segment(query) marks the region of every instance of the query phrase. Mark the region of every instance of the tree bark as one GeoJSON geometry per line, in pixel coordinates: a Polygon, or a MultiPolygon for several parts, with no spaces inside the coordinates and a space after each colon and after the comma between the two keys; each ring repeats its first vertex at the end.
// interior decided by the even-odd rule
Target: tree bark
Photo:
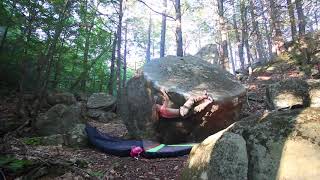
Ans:
{"type": "Polygon", "coordinates": [[[299,35],[300,37],[304,35],[305,35],[306,20],[303,10],[302,1],[304,0],[295,0],[296,7],[298,18],[299,35]]]}
{"type": "Polygon", "coordinates": [[[226,25],[226,21],[224,15],[224,9],[223,0],[218,0],[218,6],[219,24],[219,29],[221,33],[221,38],[219,39],[221,47],[220,48],[220,54],[219,52],[220,58],[220,62],[223,68],[227,70],[229,70],[230,67],[229,66],[228,47],[228,42],[227,44],[228,36],[228,31],[226,25]]]}
{"type": "Polygon", "coordinates": [[[288,12],[290,20],[291,32],[292,40],[295,41],[296,39],[297,32],[296,28],[296,24],[294,12],[294,4],[292,4],[292,0],[287,0],[288,12]]]}
{"type": "Polygon", "coordinates": [[[183,42],[182,35],[181,18],[181,5],[180,0],[175,0],[175,4],[176,18],[176,39],[177,49],[177,53],[176,51],[177,56],[183,57],[183,42]]]}
{"type": "Polygon", "coordinates": [[[227,47],[229,47],[230,59],[232,67],[232,74],[235,74],[235,60],[233,56],[233,54],[230,38],[229,37],[230,37],[228,33],[228,41],[229,46],[227,47]]]}
{"type": "Polygon", "coordinates": [[[128,24],[126,21],[125,31],[124,46],[123,61],[123,78],[122,82],[123,80],[122,84],[123,88],[126,86],[127,70],[127,36],[128,28],[128,24]]]}
{"type": "Polygon", "coordinates": [[[234,6],[233,19],[233,27],[235,31],[236,41],[237,44],[239,57],[240,65],[241,70],[244,70],[244,64],[243,45],[242,41],[240,39],[240,34],[237,26],[236,15],[235,8],[234,6]]]}
{"type": "Polygon", "coordinates": [[[160,57],[164,57],[165,55],[165,47],[166,31],[166,17],[165,13],[166,15],[167,4],[167,0],[163,0],[163,9],[164,7],[162,17],[161,32],[160,48],[160,57]]]}
{"type": "Polygon", "coordinates": [[[3,28],[5,28],[5,30],[3,36],[1,40],[0,47],[0,53],[2,51],[6,37],[8,29],[8,26],[7,26],[3,28]]]}
{"type": "Polygon", "coordinates": [[[149,16],[149,20],[148,33],[147,42],[146,57],[146,61],[147,63],[150,62],[151,56],[151,30],[152,26],[151,13],[149,16]]]}
{"type": "Polygon", "coordinates": [[[284,44],[284,40],[281,29],[281,23],[279,19],[280,18],[279,7],[275,0],[270,0],[270,11],[271,23],[273,42],[273,53],[277,55],[280,55],[281,52],[284,44]]]}
{"type": "MultiPolygon", "coordinates": [[[[267,41],[268,47],[268,57],[269,61],[273,58],[272,47],[272,42],[271,37],[270,35],[272,31],[270,27],[271,27],[269,22],[265,14],[265,12],[263,12],[262,15],[263,20],[264,22],[263,24],[264,28],[267,41]],[[268,25],[269,23],[269,27],[268,29],[268,25]]],[[[263,4],[261,0],[260,1],[260,3],[263,4]]],[[[262,10],[264,11],[266,10],[262,10]]]]}
{"type": "Polygon", "coordinates": [[[117,42],[117,33],[114,33],[114,38],[112,46],[112,54],[111,58],[110,73],[108,84],[108,91],[110,95],[113,95],[114,85],[114,79],[115,63],[115,58],[117,42]]]}
{"type": "Polygon", "coordinates": [[[257,21],[257,17],[258,18],[255,11],[256,11],[255,1],[254,0],[250,0],[250,8],[251,18],[253,29],[254,38],[254,42],[257,54],[257,58],[258,62],[265,62],[264,51],[263,46],[263,42],[259,27],[259,25],[257,21]]]}
{"type": "Polygon", "coordinates": [[[248,37],[248,33],[247,16],[247,7],[245,3],[245,0],[241,0],[240,7],[241,19],[242,29],[241,27],[242,33],[242,45],[245,45],[246,49],[247,58],[248,62],[248,65],[250,68],[251,64],[251,57],[249,44],[248,37]]]}
{"type": "Polygon", "coordinates": [[[122,82],[121,75],[121,52],[122,34],[122,27],[123,9],[123,0],[119,0],[119,9],[118,20],[117,37],[117,68],[116,75],[118,88],[117,89],[117,95],[118,99],[120,99],[121,93],[121,80],[122,82]]]}

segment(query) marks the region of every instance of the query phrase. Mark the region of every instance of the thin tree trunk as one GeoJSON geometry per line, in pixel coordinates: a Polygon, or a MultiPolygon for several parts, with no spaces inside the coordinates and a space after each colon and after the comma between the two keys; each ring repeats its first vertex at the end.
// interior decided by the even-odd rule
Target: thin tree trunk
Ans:
{"type": "Polygon", "coordinates": [[[305,35],[306,20],[303,10],[302,4],[302,0],[295,0],[296,7],[298,18],[299,35],[300,37],[304,35],[305,35]]]}
{"type": "Polygon", "coordinates": [[[235,31],[236,39],[238,50],[239,56],[240,66],[241,70],[244,70],[244,61],[243,48],[243,44],[241,40],[240,39],[240,35],[237,25],[236,18],[235,14],[236,15],[235,9],[234,7],[233,20],[233,27],[235,31]]]}
{"type": "Polygon", "coordinates": [[[235,60],[233,56],[233,54],[230,38],[229,37],[230,37],[228,32],[228,41],[229,46],[227,47],[229,47],[230,59],[232,67],[232,73],[235,74],[235,60]]]}
{"type": "Polygon", "coordinates": [[[117,33],[114,33],[114,38],[112,46],[112,54],[111,58],[110,73],[108,84],[108,91],[110,95],[113,95],[114,85],[114,80],[115,64],[115,58],[117,42],[117,33]]]}
{"type": "Polygon", "coordinates": [[[263,47],[263,42],[259,27],[259,25],[257,21],[257,17],[258,18],[255,11],[256,11],[256,8],[254,0],[250,0],[250,8],[251,18],[253,29],[254,37],[254,41],[256,49],[257,55],[256,59],[260,62],[265,62],[264,52],[263,47]]]}
{"type": "Polygon", "coordinates": [[[117,37],[117,69],[116,73],[117,83],[118,87],[117,94],[118,99],[120,99],[121,93],[121,59],[121,53],[122,33],[122,27],[123,9],[123,0],[119,0],[119,9],[118,20],[117,37]]]}
{"type": "MultiPolygon", "coordinates": [[[[88,66],[88,68],[80,74],[76,80],[70,87],[71,92],[73,89],[74,91],[74,89],[83,79],[87,77],[86,74],[87,76],[87,74],[92,68],[96,63],[107,51],[107,49],[103,50],[95,59],[91,60],[91,62],[90,66],[88,66]]],[[[72,70],[73,72],[75,71],[73,70],[72,70]]]]}
{"type": "MultiPolygon", "coordinates": [[[[272,28],[268,28],[268,24],[270,24],[264,12],[263,11],[262,16],[264,23],[263,23],[266,36],[268,47],[268,57],[270,61],[273,57],[272,48],[272,41],[270,35],[272,31],[270,29],[272,28]]],[[[260,3],[262,3],[261,0],[260,3]]]]}
{"type": "Polygon", "coordinates": [[[218,6],[219,24],[219,29],[221,33],[220,44],[221,45],[220,52],[220,62],[223,68],[227,70],[229,70],[229,66],[228,49],[228,45],[227,41],[228,37],[228,32],[226,26],[226,22],[224,15],[224,11],[223,0],[218,0],[218,6]]]}
{"type": "Polygon", "coordinates": [[[318,28],[318,18],[317,11],[315,11],[314,14],[315,23],[317,28],[318,28]]]}
{"type": "Polygon", "coordinates": [[[162,16],[161,32],[160,48],[160,57],[164,57],[165,55],[165,47],[166,31],[166,17],[165,13],[166,15],[167,4],[167,0],[163,0],[163,8],[164,8],[162,16]]]}
{"type": "Polygon", "coordinates": [[[147,63],[150,62],[151,56],[151,30],[152,26],[151,13],[149,16],[149,22],[148,33],[147,42],[146,57],[146,61],[147,63]]]}
{"type": "Polygon", "coordinates": [[[46,72],[44,75],[44,79],[40,81],[41,86],[40,87],[36,94],[37,95],[37,99],[35,101],[34,106],[34,110],[33,115],[36,117],[40,109],[41,104],[43,100],[44,95],[46,91],[50,76],[52,64],[53,62],[52,58],[54,54],[56,49],[56,45],[62,32],[64,27],[65,21],[67,18],[69,13],[69,9],[71,5],[71,0],[66,0],[65,5],[59,20],[56,26],[54,35],[46,53],[45,57],[46,65],[46,72]]]}
{"type": "Polygon", "coordinates": [[[127,70],[127,36],[128,28],[128,24],[126,21],[125,31],[124,46],[123,61],[123,78],[122,82],[123,80],[122,84],[123,88],[126,86],[127,70]]]}
{"type": "Polygon", "coordinates": [[[18,117],[23,118],[24,118],[25,114],[24,109],[24,101],[23,97],[24,91],[25,75],[26,69],[26,62],[28,58],[28,44],[30,40],[32,31],[32,25],[33,17],[33,13],[31,13],[31,17],[29,18],[27,27],[26,32],[27,30],[26,40],[24,44],[23,57],[21,58],[20,67],[20,78],[19,85],[18,98],[18,102],[16,108],[16,110],[18,117]]]}
{"type": "Polygon", "coordinates": [[[240,6],[241,18],[242,28],[242,45],[245,45],[246,49],[248,64],[249,68],[251,65],[251,57],[249,44],[248,37],[248,33],[247,16],[247,8],[244,0],[242,0],[240,6]]]}
{"type": "Polygon", "coordinates": [[[7,27],[3,27],[5,28],[4,33],[1,40],[0,49],[0,53],[2,50],[4,45],[4,41],[5,42],[8,29],[8,26],[5,26],[7,27]]]}
{"type": "Polygon", "coordinates": [[[281,52],[284,44],[284,40],[281,29],[281,23],[279,19],[280,17],[279,8],[275,0],[270,0],[270,8],[271,26],[273,34],[273,53],[277,55],[280,55],[281,52]]]}
{"type": "Polygon", "coordinates": [[[292,40],[295,41],[296,39],[297,32],[296,27],[296,25],[294,13],[294,4],[292,4],[292,0],[287,0],[288,11],[289,15],[291,28],[291,32],[292,40]]]}
{"type": "Polygon", "coordinates": [[[181,5],[180,0],[175,0],[175,4],[176,18],[176,36],[177,52],[176,51],[177,55],[178,56],[183,57],[183,42],[182,35],[181,18],[181,5]]]}

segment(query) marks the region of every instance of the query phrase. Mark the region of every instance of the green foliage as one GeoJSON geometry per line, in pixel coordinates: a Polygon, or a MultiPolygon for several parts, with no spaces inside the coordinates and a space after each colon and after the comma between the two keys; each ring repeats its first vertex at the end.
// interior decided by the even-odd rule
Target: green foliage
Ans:
{"type": "Polygon", "coordinates": [[[27,167],[32,165],[33,164],[32,161],[25,159],[19,160],[21,159],[16,159],[15,157],[11,156],[0,156],[0,167],[7,169],[13,172],[17,172],[22,170],[27,167]]]}
{"type": "Polygon", "coordinates": [[[104,177],[104,173],[100,171],[92,171],[94,172],[90,172],[90,175],[95,177],[99,178],[99,179],[104,177]]]}
{"type": "Polygon", "coordinates": [[[32,137],[30,138],[25,138],[23,139],[23,143],[27,144],[28,145],[41,145],[41,138],[37,137],[32,137]]]}
{"type": "MultiPolygon", "coordinates": [[[[86,80],[86,87],[81,87],[79,82],[72,91],[82,90],[88,92],[107,91],[107,86],[109,79],[109,70],[111,55],[111,47],[113,31],[112,23],[115,12],[110,12],[111,20],[103,16],[97,15],[96,4],[92,4],[92,1],[69,1],[71,5],[67,7],[64,0],[52,0],[34,1],[23,0],[19,1],[1,1],[0,6],[0,20],[1,24],[9,27],[3,46],[0,50],[0,86],[7,86],[16,89],[21,78],[21,68],[23,64],[25,69],[23,88],[28,91],[37,90],[42,79],[46,79],[46,72],[50,71],[48,83],[48,88],[69,91],[72,85],[80,78],[86,80]],[[61,25],[63,25],[61,33],[53,49],[52,57],[48,63],[46,57],[53,42],[54,36],[61,25]],[[87,70],[88,72],[85,76],[81,78],[81,74],[87,70]],[[62,20],[64,13],[70,13],[62,20]],[[88,62],[83,61],[86,58],[88,62]],[[88,52],[86,57],[86,50],[88,52]]],[[[101,5],[114,7],[110,1],[101,1],[101,5]]],[[[32,144],[38,142],[29,142],[32,144]]]]}

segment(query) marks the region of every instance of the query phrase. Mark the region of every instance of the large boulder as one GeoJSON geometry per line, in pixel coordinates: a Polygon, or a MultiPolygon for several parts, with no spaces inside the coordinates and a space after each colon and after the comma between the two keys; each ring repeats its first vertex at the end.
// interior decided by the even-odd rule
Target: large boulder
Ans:
{"type": "Polygon", "coordinates": [[[278,111],[268,114],[262,117],[252,116],[235,123],[226,129],[208,138],[200,144],[194,147],[191,152],[187,165],[183,171],[182,175],[183,179],[257,179],[261,180],[276,179],[317,179],[320,175],[319,169],[320,167],[320,108],[307,108],[305,109],[297,109],[280,112],[278,111]],[[203,161],[200,157],[206,157],[203,161]],[[240,178],[233,178],[238,176],[240,178]]]}
{"type": "Polygon", "coordinates": [[[246,143],[243,137],[237,134],[222,131],[211,136],[210,136],[201,143],[197,145],[192,149],[188,163],[188,167],[183,170],[181,179],[224,179],[233,180],[242,179],[246,179],[247,175],[248,167],[248,160],[246,148],[246,143]]]}
{"type": "Polygon", "coordinates": [[[67,106],[62,104],[57,104],[51,108],[46,112],[39,115],[33,125],[35,128],[37,133],[42,136],[46,136],[56,134],[64,134],[74,127],[75,125],[80,123],[82,122],[81,111],[81,107],[80,107],[76,105],[67,106]]]}
{"type": "Polygon", "coordinates": [[[309,86],[309,93],[310,103],[310,107],[320,107],[320,80],[310,79],[311,80],[307,80],[307,82],[309,86]]]}
{"type": "Polygon", "coordinates": [[[268,85],[266,91],[267,104],[270,109],[274,109],[276,110],[295,107],[320,107],[320,80],[306,80],[308,81],[297,79],[288,79],[274,84],[268,85]]]}
{"type": "Polygon", "coordinates": [[[194,56],[198,57],[212,64],[219,64],[219,57],[218,48],[216,44],[209,44],[205,46],[200,49],[194,56]]]}
{"type": "Polygon", "coordinates": [[[50,93],[47,97],[47,102],[51,105],[61,104],[70,105],[75,103],[76,101],[76,100],[73,94],[68,92],[64,92],[60,93],[50,93]]]}
{"type": "Polygon", "coordinates": [[[195,57],[177,57],[169,56],[169,57],[158,59],[146,64],[133,78],[128,81],[126,90],[122,96],[120,111],[123,119],[131,136],[137,138],[144,138],[157,140],[166,143],[175,143],[189,141],[199,141],[204,139],[208,136],[230,125],[238,119],[240,111],[246,92],[245,88],[229,73],[217,66],[202,60],[195,57]],[[154,115],[155,111],[154,107],[155,103],[153,97],[159,94],[159,89],[165,89],[170,99],[169,107],[176,108],[181,107],[191,95],[203,95],[204,90],[207,90],[208,94],[213,97],[214,101],[201,112],[188,117],[184,119],[179,118],[170,120],[162,120],[158,121],[154,115]]]}
{"type": "Polygon", "coordinates": [[[104,93],[93,93],[88,99],[87,104],[87,108],[90,109],[100,109],[109,110],[113,108],[116,102],[116,98],[108,94],[104,93]]]}
{"type": "Polygon", "coordinates": [[[98,109],[89,109],[87,113],[87,116],[102,123],[107,123],[116,119],[117,115],[115,113],[111,112],[106,112],[102,110],[98,109]]]}
{"type": "Polygon", "coordinates": [[[85,131],[85,125],[83,124],[75,124],[74,127],[64,134],[55,134],[46,136],[32,137],[22,138],[22,140],[25,144],[32,145],[37,145],[54,146],[63,145],[71,147],[86,147],[88,144],[88,140],[87,135],[85,131]]]}

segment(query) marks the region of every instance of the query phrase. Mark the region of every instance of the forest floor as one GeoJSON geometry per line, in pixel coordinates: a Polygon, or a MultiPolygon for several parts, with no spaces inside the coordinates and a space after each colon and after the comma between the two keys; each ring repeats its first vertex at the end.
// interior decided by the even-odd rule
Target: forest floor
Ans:
{"type": "MultiPolygon", "coordinates": [[[[180,173],[187,161],[188,156],[184,156],[175,158],[151,159],[140,158],[136,159],[129,157],[120,157],[109,155],[97,150],[93,147],[84,149],[74,149],[61,146],[38,146],[26,145],[18,139],[11,137],[2,138],[2,144],[0,147],[0,152],[14,155],[18,159],[26,158],[29,160],[33,160],[38,163],[29,166],[20,171],[12,172],[7,169],[2,169],[8,179],[12,179],[23,176],[30,177],[34,177],[36,173],[41,173],[41,168],[45,167],[43,174],[54,171],[56,176],[48,175],[38,179],[178,179],[180,173]],[[66,168],[57,168],[59,165],[66,168]]],[[[249,97],[243,108],[242,117],[257,113],[262,114],[267,111],[265,103],[265,89],[267,84],[273,83],[283,79],[292,78],[305,78],[304,73],[298,70],[297,66],[288,62],[276,62],[264,67],[259,70],[254,72],[250,77],[246,76],[241,80],[248,90],[249,97]]],[[[0,101],[0,107],[1,117],[9,117],[14,114],[16,97],[12,96],[11,98],[5,98],[0,101]]],[[[122,126],[116,126],[94,123],[100,130],[110,131],[121,132],[118,136],[122,136],[125,131],[122,126]]],[[[0,168],[1,166],[1,153],[0,155],[0,168]]]]}

